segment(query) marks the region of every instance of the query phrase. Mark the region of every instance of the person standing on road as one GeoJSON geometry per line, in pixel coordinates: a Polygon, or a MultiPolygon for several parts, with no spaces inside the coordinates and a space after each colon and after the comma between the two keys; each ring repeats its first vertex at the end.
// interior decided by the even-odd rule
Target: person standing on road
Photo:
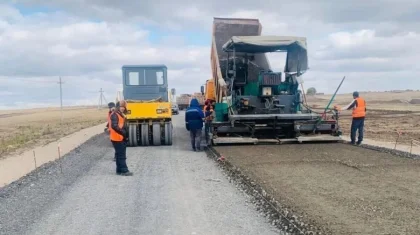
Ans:
{"type": "Polygon", "coordinates": [[[355,91],[354,93],[353,91],[353,96],[354,100],[348,105],[342,108],[340,108],[336,106],[334,108],[341,111],[344,110],[348,110],[352,109],[352,114],[351,135],[351,144],[355,145],[355,144],[359,145],[361,144],[363,140],[364,124],[366,113],[366,102],[363,98],[359,97],[359,92],[355,91]],[[356,144],[356,133],[358,129],[358,140],[356,144]]]}
{"type": "Polygon", "coordinates": [[[109,104],[108,102],[108,106],[109,110],[107,120],[108,120],[105,130],[104,128],[104,132],[109,133],[110,121],[110,117],[112,113],[115,109],[115,104],[114,102],[110,102],[109,104]]]}
{"type": "Polygon", "coordinates": [[[201,149],[201,138],[204,118],[204,113],[200,106],[199,101],[195,98],[193,98],[190,103],[190,105],[185,114],[186,129],[190,132],[191,143],[193,151],[200,151],[201,149]]]}
{"type": "Polygon", "coordinates": [[[118,175],[129,176],[133,175],[133,173],[129,171],[126,162],[126,146],[128,138],[128,130],[124,113],[126,109],[126,102],[123,100],[119,102],[119,109],[114,111],[110,116],[111,125],[110,128],[110,139],[113,145],[115,150],[116,166],[116,172],[118,175]]]}
{"type": "MultiPolygon", "coordinates": [[[[104,128],[104,132],[108,134],[109,136],[110,131],[109,131],[111,123],[111,118],[110,120],[111,115],[115,110],[115,105],[116,107],[115,103],[111,102],[109,103],[108,104],[109,110],[107,120],[107,124],[105,130],[104,128]]],[[[116,159],[114,155],[113,161],[116,161],[116,159]]]]}

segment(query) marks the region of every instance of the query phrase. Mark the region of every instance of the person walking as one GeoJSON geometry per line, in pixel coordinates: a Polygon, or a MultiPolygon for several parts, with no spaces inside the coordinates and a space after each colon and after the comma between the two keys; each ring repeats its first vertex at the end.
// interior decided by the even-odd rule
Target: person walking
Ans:
{"type": "Polygon", "coordinates": [[[116,166],[116,174],[124,176],[130,176],[134,174],[129,171],[126,162],[126,147],[128,139],[128,128],[126,124],[126,120],[124,114],[126,107],[126,102],[123,100],[119,102],[118,109],[111,113],[110,118],[110,139],[114,147],[115,152],[116,166]]]}
{"type": "Polygon", "coordinates": [[[204,118],[204,113],[200,106],[199,101],[195,98],[194,98],[190,101],[190,105],[186,111],[185,116],[186,128],[190,133],[191,143],[193,151],[200,151],[201,149],[201,138],[204,118]]]}
{"type": "Polygon", "coordinates": [[[350,138],[351,136],[351,144],[355,145],[355,144],[359,145],[362,143],[364,135],[364,124],[366,113],[366,101],[362,98],[359,96],[359,92],[355,91],[354,93],[353,91],[353,101],[348,105],[342,108],[335,106],[335,109],[340,111],[344,110],[348,110],[352,109],[352,116],[351,133],[350,138]],[[356,143],[356,133],[358,130],[358,139],[356,143]]]}

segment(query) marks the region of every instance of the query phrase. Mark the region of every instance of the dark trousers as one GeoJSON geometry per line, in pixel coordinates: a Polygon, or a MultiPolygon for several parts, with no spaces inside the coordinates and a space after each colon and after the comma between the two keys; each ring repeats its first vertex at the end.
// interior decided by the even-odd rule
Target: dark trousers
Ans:
{"type": "Polygon", "coordinates": [[[205,137],[206,143],[208,146],[209,142],[209,136],[211,121],[206,121],[205,124],[205,137]]]}
{"type": "Polygon", "coordinates": [[[202,133],[202,129],[192,129],[194,130],[190,130],[191,145],[192,145],[193,150],[200,150],[201,142],[202,133]]]}
{"type": "Polygon", "coordinates": [[[128,168],[126,162],[126,143],[123,141],[112,141],[113,146],[115,150],[116,166],[116,172],[119,173],[123,173],[128,172],[128,168]]]}
{"type": "Polygon", "coordinates": [[[364,122],[365,118],[353,118],[351,126],[351,143],[356,143],[356,133],[358,129],[358,139],[357,143],[360,144],[363,140],[364,122]]]}

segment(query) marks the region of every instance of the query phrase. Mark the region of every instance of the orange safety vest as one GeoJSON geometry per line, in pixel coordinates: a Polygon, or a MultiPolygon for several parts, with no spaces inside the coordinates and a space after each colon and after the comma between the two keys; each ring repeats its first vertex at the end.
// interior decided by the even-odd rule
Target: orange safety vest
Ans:
{"type": "Polygon", "coordinates": [[[356,97],[357,105],[355,108],[353,108],[352,114],[353,118],[365,117],[366,113],[366,103],[364,99],[359,97],[357,99],[356,97]]]}
{"type": "MultiPolygon", "coordinates": [[[[123,141],[124,139],[124,137],[115,131],[112,127],[111,116],[113,114],[109,115],[108,120],[109,124],[110,138],[111,141],[123,141]]],[[[119,114],[120,113],[114,112],[117,114],[118,120],[118,126],[121,130],[124,126],[124,121],[125,123],[124,117],[119,114]]]]}

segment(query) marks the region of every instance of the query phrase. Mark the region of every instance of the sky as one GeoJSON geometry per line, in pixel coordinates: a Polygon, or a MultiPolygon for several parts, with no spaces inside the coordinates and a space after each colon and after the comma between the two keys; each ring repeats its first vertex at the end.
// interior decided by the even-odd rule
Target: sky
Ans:
{"type": "MultiPolygon", "coordinates": [[[[55,106],[60,104],[59,76],[62,80],[63,105],[96,105],[99,100],[99,89],[103,89],[107,102],[115,99],[117,90],[121,83],[121,66],[127,64],[165,64],[168,68],[169,87],[177,89],[177,94],[198,92],[207,79],[211,78],[210,61],[210,48],[213,17],[257,18],[262,23],[262,35],[299,36],[306,37],[308,43],[309,69],[303,76],[305,88],[315,87],[318,92],[333,93],[344,75],[346,79],[339,93],[357,91],[380,91],[400,89],[420,89],[420,0],[382,0],[368,1],[362,0],[344,1],[328,0],[310,1],[296,0],[292,1],[268,0],[261,4],[254,0],[232,0],[229,4],[221,0],[208,1],[166,0],[153,1],[119,0],[56,0],[52,1],[32,0],[3,0],[0,4],[0,97],[3,102],[0,109],[55,106]]],[[[284,55],[270,55],[270,63],[275,70],[284,71],[284,55]]]]}

